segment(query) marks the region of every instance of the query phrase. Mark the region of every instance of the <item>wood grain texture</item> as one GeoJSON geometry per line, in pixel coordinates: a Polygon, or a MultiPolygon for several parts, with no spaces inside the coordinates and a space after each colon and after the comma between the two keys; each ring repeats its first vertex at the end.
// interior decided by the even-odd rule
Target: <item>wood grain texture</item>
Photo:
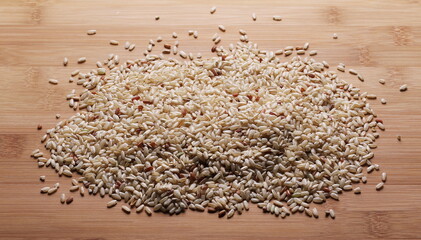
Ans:
{"type": "Polygon", "coordinates": [[[278,239],[408,239],[421,238],[421,127],[421,2],[416,0],[398,1],[269,1],[265,0],[203,1],[120,1],[1,0],[0,5],[0,213],[0,238],[5,239],[278,239]],[[60,178],[51,169],[39,169],[29,155],[33,149],[42,147],[39,141],[44,131],[56,124],[55,114],[60,113],[64,119],[74,114],[65,101],[65,95],[74,87],[79,93],[82,88],[67,82],[70,72],[77,68],[83,70],[93,69],[96,61],[105,59],[109,53],[119,54],[122,60],[139,58],[149,40],[162,35],[164,42],[172,43],[171,32],[178,32],[181,50],[210,56],[211,38],[220,23],[227,27],[226,33],[220,33],[224,47],[239,40],[238,28],[246,29],[251,41],[258,43],[261,49],[274,50],[290,45],[298,46],[309,40],[311,49],[319,50],[316,59],[328,61],[333,67],[341,62],[363,74],[367,80],[363,83],[347,73],[339,75],[364,90],[388,99],[387,105],[383,105],[377,100],[371,102],[377,114],[385,123],[387,130],[381,133],[374,159],[388,175],[388,181],[383,191],[377,192],[373,188],[380,180],[380,171],[369,175],[367,184],[361,184],[362,194],[345,193],[338,202],[330,201],[319,208],[319,213],[328,208],[335,208],[337,216],[335,220],[325,218],[311,219],[300,213],[283,220],[264,213],[254,207],[247,213],[229,220],[205,213],[188,212],[179,216],[123,214],[119,207],[108,209],[104,206],[109,199],[73,194],[75,199],[71,205],[60,205],[59,198],[60,192],[68,192],[70,179],[60,178]],[[62,186],[57,194],[50,196],[39,195],[39,188],[59,182],[62,186]],[[124,40],[136,43],[136,48],[132,53],[123,49],[124,40]],[[187,35],[189,29],[199,30],[199,38],[195,40],[187,35]],[[89,61],[82,65],[76,64],[77,59],[85,55],[89,61]],[[55,87],[47,83],[49,78],[59,79],[60,83],[55,87]],[[408,84],[410,90],[402,93],[397,89],[403,84],[408,84]],[[110,39],[120,40],[120,47],[107,44],[110,39]],[[96,36],[86,36],[87,29],[97,29],[96,36]],[[272,15],[281,15],[284,19],[280,22],[272,21],[272,15]],[[64,56],[70,59],[68,67],[61,66],[64,56]],[[214,15],[208,14],[212,5],[219,7],[214,15]],[[44,184],[38,180],[40,175],[48,176],[44,184]],[[257,21],[253,22],[250,17],[254,11],[257,15],[257,21]],[[380,77],[388,82],[383,86],[378,83],[380,77]],[[40,122],[44,127],[42,131],[35,130],[40,122]],[[338,41],[331,38],[335,31],[339,36],[338,41]],[[402,135],[402,143],[396,140],[396,135],[402,135]],[[162,17],[158,22],[153,19],[155,15],[162,17]]]}

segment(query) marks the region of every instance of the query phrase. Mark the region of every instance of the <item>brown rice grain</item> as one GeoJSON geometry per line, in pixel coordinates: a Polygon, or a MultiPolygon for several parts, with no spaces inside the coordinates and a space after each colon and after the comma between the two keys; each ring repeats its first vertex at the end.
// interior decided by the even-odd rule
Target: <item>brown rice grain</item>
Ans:
{"type": "Polygon", "coordinates": [[[71,196],[66,199],[66,204],[69,204],[73,202],[73,197],[71,196]]]}

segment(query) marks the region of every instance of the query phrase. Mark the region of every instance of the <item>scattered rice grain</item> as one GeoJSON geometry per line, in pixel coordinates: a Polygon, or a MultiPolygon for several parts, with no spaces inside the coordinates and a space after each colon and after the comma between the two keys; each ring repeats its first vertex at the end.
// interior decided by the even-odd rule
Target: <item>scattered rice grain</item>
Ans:
{"type": "Polygon", "coordinates": [[[380,100],[382,104],[386,104],[387,102],[385,98],[381,98],[381,100],[380,100]]]}
{"type": "Polygon", "coordinates": [[[119,45],[119,42],[116,40],[110,40],[109,44],[110,42],[110,45],[119,45]]]}
{"type": "Polygon", "coordinates": [[[116,206],[117,202],[117,200],[112,200],[107,203],[107,208],[111,208],[115,206],[116,206]]]}
{"type": "Polygon", "coordinates": [[[407,84],[403,84],[405,85],[400,86],[399,90],[402,92],[404,91],[408,91],[406,90],[408,89],[407,84]]]}
{"type": "Polygon", "coordinates": [[[218,29],[223,32],[226,32],[226,29],[224,25],[218,25],[218,29]]]}
{"type": "Polygon", "coordinates": [[[55,85],[59,84],[58,83],[58,80],[54,79],[49,79],[49,83],[55,85]]]}
{"type": "Polygon", "coordinates": [[[87,33],[87,35],[95,35],[96,34],[96,30],[88,30],[87,33]]]}
{"type": "Polygon", "coordinates": [[[281,21],[282,19],[282,17],[278,15],[274,15],[276,16],[273,16],[273,20],[276,21],[281,21]]]}
{"type": "Polygon", "coordinates": [[[213,6],[210,11],[211,14],[214,14],[216,11],[216,6],[213,6]]]}
{"type": "Polygon", "coordinates": [[[387,173],[385,172],[384,171],[381,175],[381,180],[384,182],[386,182],[387,178],[387,173]]]}
{"type": "Polygon", "coordinates": [[[78,59],[77,63],[80,64],[85,63],[87,59],[85,58],[87,57],[82,57],[78,59]]]}

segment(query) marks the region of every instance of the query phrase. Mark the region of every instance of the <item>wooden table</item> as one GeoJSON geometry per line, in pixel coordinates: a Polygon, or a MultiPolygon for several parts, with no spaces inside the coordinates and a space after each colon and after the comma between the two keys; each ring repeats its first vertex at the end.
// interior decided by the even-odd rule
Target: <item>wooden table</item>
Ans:
{"type": "Polygon", "coordinates": [[[22,0],[1,0],[0,6],[0,239],[124,239],[128,238],[143,239],[316,239],[421,238],[421,78],[421,5],[419,1],[299,1],[195,1],[126,1],[98,0],[94,1],[22,0]],[[224,47],[239,39],[238,29],[242,28],[248,32],[250,40],[258,43],[261,49],[274,50],[290,45],[299,46],[309,41],[312,49],[319,50],[316,59],[329,61],[333,69],[340,61],[364,74],[366,79],[363,83],[347,73],[339,75],[364,90],[387,99],[388,103],[384,106],[377,100],[371,103],[387,128],[379,138],[374,161],[382,166],[380,172],[369,175],[367,184],[361,186],[362,195],[344,194],[339,202],[330,201],[318,209],[335,208],[337,216],[335,220],[322,217],[316,221],[300,214],[284,219],[265,214],[255,207],[247,213],[229,220],[205,213],[189,212],[176,216],[156,214],[152,217],[134,214],[126,215],[119,208],[105,209],[105,203],[109,200],[91,196],[81,197],[76,194],[72,205],[60,205],[59,194],[68,190],[70,179],[60,178],[50,169],[38,168],[29,155],[33,149],[42,147],[39,141],[45,130],[56,125],[55,113],[60,113],[64,119],[74,114],[65,101],[65,95],[75,88],[80,93],[81,87],[67,82],[70,72],[77,68],[84,70],[93,69],[96,61],[105,59],[109,53],[119,54],[122,60],[138,58],[146,48],[148,40],[162,36],[165,42],[172,42],[171,33],[178,32],[181,50],[210,56],[211,38],[220,23],[227,27],[226,33],[220,33],[224,47]],[[53,196],[40,195],[39,188],[59,181],[63,187],[53,196]],[[376,192],[373,186],[378,183],[382,171],[387,171],[389,178],[384,190],[376,192]],[[137,43],[136,49],[131,53],[122,48],[125,41],[137,43]],[[199,31],[199,38],[195,40],[186,33],[191,29],[199,31]],[[76,64],[76,60],[84,55],[89,60],[83,65],[76,64]],[[120,40],[120,46],[109,46],[109,39],[120,40]],[[87,29],[97,29],[96,36],[86,36],[87,29]],[[48,83],[49,78],[60,79],[57,87],[48,83]],[[272,20],[272,15],[281,15],[284,19],[278,23],[272,20]],[[408,84],[408,92],[398,92],[401,84],[408,84]],[[213,5],[217,6],[217,12],[212,15],[208,12],[213,5]],[[71,61],[67,67],[62,66],[64,56],[71,61]],[[48,176],[44,184],[38,180],[40,175],[48,176]],[[255,11],[258,20],[253,22],[250,16],[255,11]],[[35,130],[39,122],[44,127],[42,131],[35,130]],[[380,78],[387,80],[385,86],[378,83],[380,78]],[[332,33],[338,33],[339,39],[332,39],[332,33]],[[396,140],[397,134],[402,136],[401,143],[396,140]],[[160,20],[155,22],[155,15],[160,15],[160,20]]]}

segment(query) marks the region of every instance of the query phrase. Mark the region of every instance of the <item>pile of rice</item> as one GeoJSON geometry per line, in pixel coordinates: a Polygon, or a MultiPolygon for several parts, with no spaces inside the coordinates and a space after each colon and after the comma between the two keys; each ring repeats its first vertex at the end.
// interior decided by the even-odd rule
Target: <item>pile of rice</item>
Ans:
{"type": "Polygon", "coordinates": [[[52,155],[47,164],[58,172],[69,171],[81,174],[79,180],[88,190],[90,194],[108,195],[115,200],[123,201],[130,207],[142,208],[148,206],[163,213],[178,214],[187,209],[214,212],[232,217],[236,212],[240,214],[249,208],[249,202],[256,203],[265,211],[284,217],[299,211],[311,214],[310,203],[322,204],[329,198],[337,199],[342,192],[353,190],[353,184],[364,180],[363,166],[378,166],[371,163],[375,139],[379,136],[375,131],[380,123],[367,101],[366,93],[338,78],[337,74],[313,59],[295,57],[288,61],[277,58],[273,53],[258,50],[257,45],[240,43],[228,50],[217,48],[218,57],[182,62],[150,55],[146,58],[124,63],[101,75],[95,70],[85,75],[81,83],[87,89],[77,97],[81,111],[49,130],[45,145],[52,155]]]}

